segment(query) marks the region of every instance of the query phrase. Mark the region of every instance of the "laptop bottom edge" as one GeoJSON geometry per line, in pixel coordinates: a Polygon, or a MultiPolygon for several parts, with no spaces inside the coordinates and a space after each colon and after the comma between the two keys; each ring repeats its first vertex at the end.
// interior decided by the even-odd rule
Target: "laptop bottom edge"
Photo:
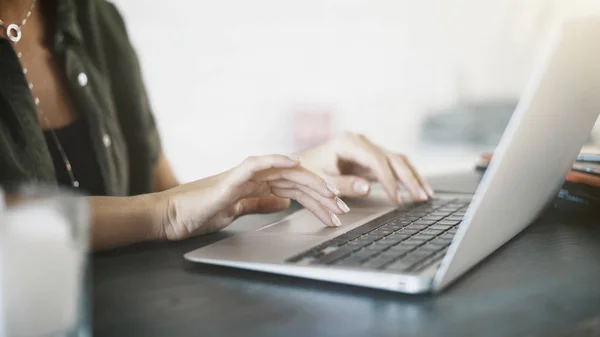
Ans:
{"type": "Polygon", "coordinates": [[[186,259],[192,262],[198,262],[206,264],[236,268],[302,278],[322,281],[389,291],[408,294],[420,294],[432,292],[432,288],[433,276],[413,275],[397,274],[382,272],[325,267],[313,266],[302,266],[291,264],[279,264],[248,262],[197,258],[193,257],[193,251],[185,255],[186,259]]]}

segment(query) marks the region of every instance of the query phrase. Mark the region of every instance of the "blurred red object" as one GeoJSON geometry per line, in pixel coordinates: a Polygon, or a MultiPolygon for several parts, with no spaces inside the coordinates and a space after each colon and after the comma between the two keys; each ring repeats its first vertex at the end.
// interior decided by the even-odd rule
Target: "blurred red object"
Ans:
{"type": "Polygon", "coordinates": [[[573,183],[576,183],[588,185],[595,187],[599,187],[600,189],[600,177],[590,174],[582,172],[576,171],[570,171],[568,175],[567,176],[566,180],[573,183]]]}
{"type": "Polygon", "coordinates": [[[294,146],[296,151],[301,151],[318,145],[326,141],[332,136],[333,116],[332,112],[327,109],[300,109],[293,112],[293,132],[294,146]]]}

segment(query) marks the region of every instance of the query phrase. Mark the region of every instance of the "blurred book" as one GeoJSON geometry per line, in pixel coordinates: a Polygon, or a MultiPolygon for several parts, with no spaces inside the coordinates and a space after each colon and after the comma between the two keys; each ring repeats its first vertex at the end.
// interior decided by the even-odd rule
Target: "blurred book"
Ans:
{"type": "MultiPolygon", "coordinates": [[[[600,216],[600,162],[596,162],[600,157],[600,151],[594,148],[586,147],[578,157],[578,161],[574,162],[572,170],[567,175],[564,183],[551,205],[555,209],[564,213],[572,213],[580,215],[600,216]]],[[[493,156],[491,153],[485,153],[480,156],[475,167],[478,171],[484,172],[489,165],[493,156]]]]}

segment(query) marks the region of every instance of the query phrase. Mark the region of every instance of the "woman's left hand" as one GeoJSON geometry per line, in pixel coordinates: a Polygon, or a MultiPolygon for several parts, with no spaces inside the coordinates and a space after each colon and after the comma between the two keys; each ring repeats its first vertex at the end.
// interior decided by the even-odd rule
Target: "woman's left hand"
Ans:
{"type": "Polygon", "coordinates": [[[373,143],[369,139],[362,135],[351,133],[345,133],[321,145],[298,154],[304,167],[318,174],[339,189],[340,195],[351,197],[366,197],[370,191],[370,181],[377,181],[382,184],[391,200],[398,204],[403,202],[399,187],[405,188],[416,201],[425,201],[434,196],[434,192],[427,182],[423,179],[404,155],[389,151],[373,143]]]}

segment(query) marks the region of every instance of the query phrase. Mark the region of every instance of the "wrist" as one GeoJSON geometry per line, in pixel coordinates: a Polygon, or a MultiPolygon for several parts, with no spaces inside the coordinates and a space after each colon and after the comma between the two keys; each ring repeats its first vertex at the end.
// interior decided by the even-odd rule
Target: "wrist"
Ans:
{"type": "Polygon", "coordinates": [[[144,226],[144,241],[150,241],[163,240],[165,239],[163,222],[165,212],[164,211],[163,202],[164,197],[162,192],[160,193],[151,193],[132,197],[133,199],[134,208],[144,226]]]}

